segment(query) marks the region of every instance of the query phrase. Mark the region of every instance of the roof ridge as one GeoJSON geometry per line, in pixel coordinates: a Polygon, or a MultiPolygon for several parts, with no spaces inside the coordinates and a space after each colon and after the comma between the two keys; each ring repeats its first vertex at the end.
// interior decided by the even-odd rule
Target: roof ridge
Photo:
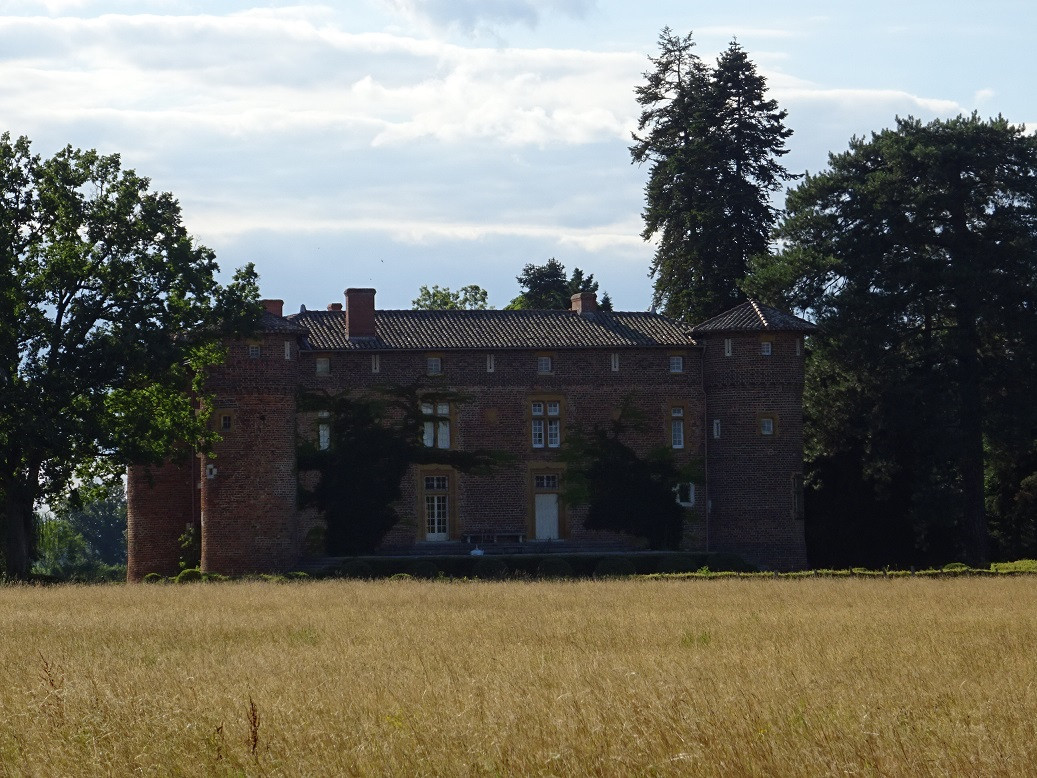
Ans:
{"type": "Polygon", "coordinates": [[[764,315],[758,302],[752,298],[747,298],[747,302],[751,305],[754,311],[761,321],[763,325],[764,329],[769,329],[770,324],[764,315]]]}

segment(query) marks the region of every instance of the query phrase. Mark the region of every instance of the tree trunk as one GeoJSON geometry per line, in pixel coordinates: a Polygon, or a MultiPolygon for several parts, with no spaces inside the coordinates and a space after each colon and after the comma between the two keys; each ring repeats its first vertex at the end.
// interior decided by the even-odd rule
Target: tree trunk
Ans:
{"type": "Polygon", "coordinates": [[[34,531],[33,499],[26,501],[24,487],[15,479],[7,479],[4,485],[5,542],[4,547],[6,573],[8,577],[20,580],[27,580],[30,570],[34,531]]]}
{"type": "Polygon", "coordinates": [[[963,508],[962,513],[962,538],[964,542],[966,561],[973,567],[988,567],[990,563],[990,544],[985,509],[984,447],[983,432],[983,408],[978,351],[979,338],[974,317],[969,306],[960,303],[959,310],[957,361],[961,420],[961,473],[963,508]]]}

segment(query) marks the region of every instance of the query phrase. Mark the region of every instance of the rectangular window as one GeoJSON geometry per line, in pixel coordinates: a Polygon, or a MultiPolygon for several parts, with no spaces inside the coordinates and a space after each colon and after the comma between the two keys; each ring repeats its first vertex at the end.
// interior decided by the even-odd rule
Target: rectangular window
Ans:
{"type": "Polygon", "coordinates": [[[422,442],[424,446],[429,448],[450,449],[450,403],[427,401],[421,403],[421,411],[424,418],[422,442]]]}
{"type": "Polygon", "coordinates": [[[695,487],[694,483],[679,483],[675,489],[676,502],[684,507],[693,507],[695,503],[695,487]]]}
{"type": "Polygon", "coordinates": [[[671,446],[675,449],[684,449],[684,423],[683,419],[684,411],[683,407],[676,406],[671,408],[671,446]]]}
{"type": "Polygon", "coordinates": [[[764,436],[773,436],[775,431],[775,422],[774,418],[765,416],[760,418],[760,434],[764,436]]]}
{"type": "Polygon", "coordinates": [[[448,489],[449,481],[448,476],[425,476],[424,481],[426,491],[445,491],[448,489]]]}
{"type": "Polygon", "coordinates": [[[232,425],[232,417],[226,414],[221,416],[221,430],[230,430],[232,425]]]}
{"type": "Polygon", "coordinates": [[[796,341],[795,352],[797,356],[802,356],[802,339],[797,337],[796,341]]]}
{"type": "Polygon", "coordinates": [[[532,446],[535,448],[543,448],[545,444],[544,425],[544,420],[534,418],[532,422],[532,446]]]}
{"type": "Polygon", "coordinates": [[[318,425],[318,446],[320,450],[328,450],[330,447],[331,425],[326,423],[322,423],[318,425]]]}
{"type": "Polygon", "coordinates": [[[712,426],[713,438],[718,440],[721,436],[721,421],[718,419],[714,419],[712,426]]]}
{"type": "Polygon", "coordinates": [[[552,490],[558,488],[558,476],[555,474],[546,474],[542,475],[534,475],[534,485],[536,489],[552,490]]]}
{"type": "Polygon", "coordinates": [[[611,371],[614,372],[618,372],[619,370],[620,359],[618,353],[613,353],[610,355],[611,371]]]}
{"type": "Polygon", "coordinates": [[[548,374],[552,373],[553,364],[552,363],[552,357],[548,356],[537,356],[537,372],[540,374],[548,374]]]}
{"type": "Polygon", "coordinates": [[[671,373],[684,373],[684,363],[683,356],[679,355],[671,355],[669,358],[669,369],[671,373]]]}
{"type": "Polygon", "coordinates": [[[372,374],[380,372],[380,354],[371,354],[371,370],[372,374]]]}
{"type": "Polygon", "coordinates": [[[292,357],[293,345],[291,341],[284,341],[284,359],[287,361],[291,361],[292,357]]]}
{"type": "Polygon", "coordinates": [[[330,375],[330,358],[326,357],[317,357],[315,361],[316,375],[330,375]]]}
{"type": "Polygon", "coordinates": [[[248,345],[248,357],[251,359],[260,359],[262,350],[261,346],[257,345],[248,345]]]}
{"type": "Polygon", "coordinates": [[[537,448],[559,448],[561,441],[561,401],[534,401],[529,405],[532,418],[531,429],[532,447],[537,448]]]}
{"type": "Polygon", "coordinates": [[[495,372],[495,355],[489,353],[486,357],[486,372],[491,373],[495,372]]]}
{"type": "Polygon", "coordinates": [[[772,341],[768,340],[765,340],[760,342],[760,351],[761,355],[768,356],[772,355],[772,341]]]}
{"type": "Polygon", "coordinates": [[[732,356],[733,351],[732,346],[732,339],[726,338],[724,341],[724,356],[728,357],[732,356]]]}
{"type": "Polygon", "coordinates": [[[442,374],[442,359],[439,357],[427,357],[427,375],[438,375],[442,374]]]}
{"type": "Polygon", "coordinates": [[[556,448],[560,446],[560,420],[556,419],[548,419],[548,428],[547,443],[549,448],[556,448]]]}

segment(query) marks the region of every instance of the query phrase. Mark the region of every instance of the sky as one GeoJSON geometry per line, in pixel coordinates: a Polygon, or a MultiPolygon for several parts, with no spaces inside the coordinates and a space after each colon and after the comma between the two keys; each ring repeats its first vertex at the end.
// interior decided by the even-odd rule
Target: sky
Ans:
{"type": "Polygon", "coordinates": [[[634,96],[663,27],[694,36],[699,56],[709,63],[735,38],[755,62],[794,130],[784,162],[791,172],[821,171],[830,152],[844,151],[850,139],[892,126],[897,115],[931,120],[976,111],[1037,129],[1032,48],[1037,6],[1029,0],[835,2],[831,0],[630,2],[626,0],[358,0],[329,4],[156,0],[0,0],[0,130],[30,137],[34,151],[47,157],[67,145],[120,154],[123,164],[179,199],[188,231],[216,252],[224,281],[244,262],[256,263],[263,297],[284,299],[286,312],[339,302],[346,287],[375,287],[378,308],[409,308],[421,285],[481,285],[494,307],[503,307],[520,291],[515,277],[526,263],[555,259],[593,274],[619,310],[646,310],[651,302],[650,262],[655,247],[640,237],[646,167],[632,166],[628,149],[639,111],[634,96]]]}

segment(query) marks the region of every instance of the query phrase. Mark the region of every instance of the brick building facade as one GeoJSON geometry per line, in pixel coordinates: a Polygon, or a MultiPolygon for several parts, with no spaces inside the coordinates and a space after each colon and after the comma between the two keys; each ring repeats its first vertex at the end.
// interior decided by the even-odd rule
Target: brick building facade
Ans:
{"type": "Polygon", "coordinates": [[[655,313],[600,312],[593,294],[574,295],[571,311],[377,311],[373,289],[348,289],[345,302],[284,317],[281,301],[267,300],[259,332],[249,340],[229,343],[227,363],[213,370],[208,385],[215,399],[213,422],[222,437],[211,457],[200,455],[158,468],[131,467],[128,478],[128,578],[138,580],[149,572],[174,573],[182,552],[177,538],[190,526],[200,533],[202,569],[227,574],[290,570],[305,557],[321,517],[297,508],[298,473],[296,453],[300,440],[327,446],[327,421],[298,407],[300,392],[361,393],[385,385],[423,383],[424,444],[457,450],[491,450],[507,453],[512,464],[490,477],[458,473],[446,467],[412,467],[401,484],[403,495],[395,507],[401,518],[382,545],[402,550],[425,544],[455,550],[478,544],[489,550],[501,541],[592,548],[629,540],[584,527],[585,508],[559,499],[564,467],[559,454],[571,429],[609,422],[623,404],[634,407],[646,423],[625,439],[640,455],[665,445],[677,464],[700,474],[677,491],[686,515],[682,546],[689,550],[728,551],[765,566],[788,568],[806,565],[802,510],[802,421],[803,339],[812,324],[751,301],[691,329],[655,313]]]}

